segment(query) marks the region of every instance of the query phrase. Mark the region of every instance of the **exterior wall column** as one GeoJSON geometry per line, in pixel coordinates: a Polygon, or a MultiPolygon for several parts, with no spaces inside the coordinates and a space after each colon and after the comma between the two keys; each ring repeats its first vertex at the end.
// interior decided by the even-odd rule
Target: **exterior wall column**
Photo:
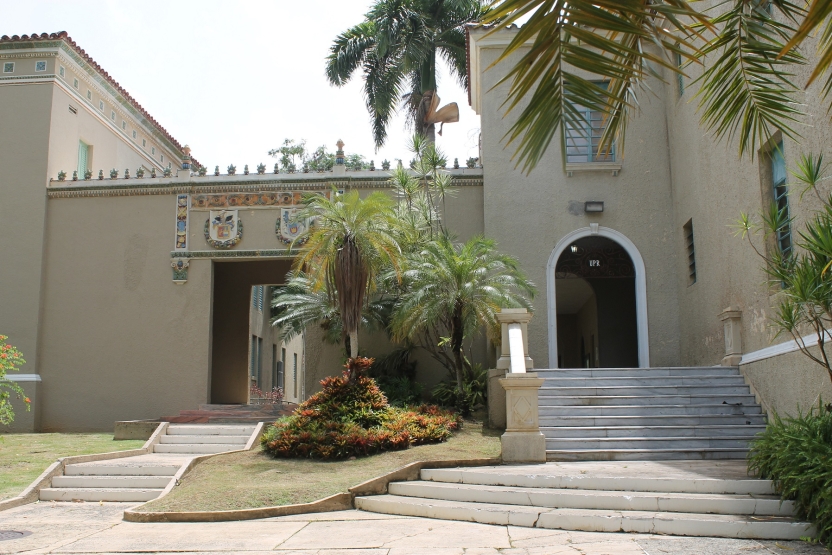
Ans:
{"type": "Polygon", "coordinates": [[[741,321],[742,313],[739,309],[732,307],[727,307],[720,315],[720,319],[723,323],[725,351],[725,355],[721,363],[724,366],[738,366],[742,358],[743,351],[742,342],[742,326],[741,321]]]}
{"type": "Polygon", "coordinates": [[[488,413],[489,425],[495,428],[505,429],[507,425],[506,416],[506,392],[499,382],[507,373],[510,367],[509,324],[520,324],[522,333],[524,346],[524,355],[527,370],[533,368],[533,362],[528,353],[528,324],[533,315],[525,309],[502,309],[496,316],[501,328],[501,340],[499,356],[495,368],[488,371],[487,391],[488,397],[488,413]]]}
{"type": "Polygon", "coordinates": [[[501,436],[502,458],[506,463],[536,462],[545,462],[546,458],[545,438],[539,429],[538,391],[544,381],[536,373],[525,371],[533,367],[533,362],[528,353],[528,339],[527,326],[532,316],[524,309],[506,309],[496,316],[501,325],[502,339],[500,356],[494,373],[508,371],[503,378],[496,378],[504,391],[504,399],[489,401],[490,407],[500,405],[505,408],[506,432],[501,436]],[[515,359],[512,365],[512,351],[515,359]]]}

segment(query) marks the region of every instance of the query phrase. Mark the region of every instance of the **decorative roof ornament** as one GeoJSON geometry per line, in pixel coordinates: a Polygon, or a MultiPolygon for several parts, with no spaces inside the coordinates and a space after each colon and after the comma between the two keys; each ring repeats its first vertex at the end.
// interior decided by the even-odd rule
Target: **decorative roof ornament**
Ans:
{"type": "Polygon", "coordinates": [[[335,165],[345,165],[345,159],[344,152],[343,148],[345,145],[341,139],[339,139],[336,144],[337,148],[335,155],[335,165]]]}
{"type": "Polygon", "coordinates": [[[257,174],[262,175],[265,173],[266,166],[262,163],[261,163],[257,165],[257,174]]]}
{"type": "Polygon", "coordinates": [[[182,170],[189,170],[191,166],[191,159],[190,155],[191,149],[187,143],[182,149],[183,153],[182,164],[182,170]]]}

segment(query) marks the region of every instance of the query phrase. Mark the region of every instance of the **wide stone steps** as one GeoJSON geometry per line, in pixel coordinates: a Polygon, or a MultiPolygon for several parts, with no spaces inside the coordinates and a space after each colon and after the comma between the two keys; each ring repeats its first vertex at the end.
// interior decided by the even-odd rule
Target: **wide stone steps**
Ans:
{"type": "Polygon", "coordinates": [[[744,386],[745,383],[741,375],[710,375],[655,377],[632,376],[598,377],[544,377],[545,383],[540,392],[544,394],[555,389],[581,387],[681,387],[690,387],[694,386],[705,387],[744,386]]]}
{"type": "Polygon", "coordinates": [[[244,448],[255,431],[255,426],[245,425],[185,425],[169,424],[165,433],[153,447],[153,454],[143,455],[116,460],[66,465],[63,476],[52,477],[51,487],[40,489],[40,499],[52,501],[91,501],[142,502],[157,498],[171,482],[181,467],[191,461],[195,456],[227,452],[244,448]]]}
{"type": "Polygon", "coordinates": [[[356,508],[367,511],[408,516],[541,528],[603,532],[623,532],[735,538],[775,539],[798,539],[809,534],[810,525],[786,517],[681,513],[644,511],[619,511],[584,509],[554,508],[466,502],[384,495],[380,496],[356,498],[356,508]]]}
{"type": "Polygon", "coordinates": [[[625,495],[617,491],[512,487],[474,484],[454,484],[425,481],[395,482],[389,485],[389,493],[397,496],[509,505],[529,505],[537,507],[587,509],[603,509],[621,511],[649,511],[777,516],[793,516],[794,507],[792,502],[781,503],[779,497],[774,495],[756,496],[752,495],[693,493],[629,492],[625,495]]]}
{"type": "Polygon", "coordinates": [[[638,426],[623,426],[542,427],[541,432],[548,438],[621,438],[644,437],[708,437],[718,434],[729,436],[752,436],[757,433],[764,431],[765,426],[741,425],[726,425],[722,426],[706,425],[696,425],[638,426]]]}
{"type": "Polygon", "coordinates": [[[52,478],[52,487],[57,488],[128,488],[151,489],[164,489],[171,480],[171,476],[105,476],[97,475],[95,476],[57,476],[52,478]]]}
{"type": "Polygon", "coordinates": [[[540,427],[546,438],[547,460],[657,460],[743,458],[756,434],[764,431],[765,417],[739,370],[734,367],[613,369],[557,369],[536,371],[545,380],[538,394],[540,427]]]}
{"type": "Polygon", "coordinates": [[[689,376],[709,376],[716,375],[727,376],[736,375],[736,368],[721,366],[714,367],[658,367],[634,369],[630,368],[581,368],[559,369],[537,369],[533,370],[542,378],[575,377],[631,377],[634,371],[638,372],[637,376],[648,377],[689,376]]]}
{"type": "Polygon", "coordinates": [[[583,531],[626,532],[737,538],[777,539],[797,539],[815,534],[812,525],[792,519],[794,507],[791,502],[781,503],[770,481],[747,478],[744,462],[578,463],[551,463],[540,465],[422,470],[418,481],[390,483],[386,495],[355,497],[355,507],[361,510],[379,513],[516,526],[583,531]]]}
{"type": "Polygon", "coordinates": [[[41,488],[39,500],[50,501],[99,501],[122,502],[138,502],[149,501],[158,497],[162,492],[164,488],[145,489],[139,488],[41,488]]]}
{"type": "Polygon", "coordinates": [[[170,444],[222,444],[245,445],[250,436],[226,435],[167,435],[160,438],[161,445],[170,444]]]}
{"type": "Polygon", "coordinates": [[[595,406],[618,405],[668,405],[672,406],[685,405],[710,405],[719,404],[738,405],[755,405],[756,401],[753,395],[724,395],[720,394],[694,395],[661,395],[627,396],[623,395],[605,396],[590,395],[586,396],[574,396],[552,395],[555,390],[540,391],[539,402],[540,406],[577,406],[590,405],[595,406]]]}

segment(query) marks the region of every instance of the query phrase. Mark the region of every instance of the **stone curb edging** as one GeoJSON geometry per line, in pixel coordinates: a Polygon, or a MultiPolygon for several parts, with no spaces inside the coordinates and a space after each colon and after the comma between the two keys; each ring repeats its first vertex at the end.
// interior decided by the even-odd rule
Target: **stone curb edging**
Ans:
{"type": "Polygon", "coordinates": [[[8,500],[0,501],[0,511],[9,509],[38,501],[40,489],[51,485],[52,478],[56,476],[63,476],[66,465],[124,458],[152,453],[155,445],[160,442],[161,437],[167,429],[168,423],[163,421],[141,448],[122,451],[94,454],[69,456],[61,458],[54,462],[19,495],[8,500]]]}
{"type": "MultiPolygon", "coordinates": [[[[359,495],[378,495],[386,493],[390,482],[418,480],[421,469],[500,465],[501,457],[476,459],[416,461],[398,469],[349,488],[349,493],[338,493],[313,502],[308,503],[247,509],[216,511],[170,512],[141,512],[135,511],[142,506],[124,511],[124,520],[132,522],[211,522],[248,520],[301,514],[340,511],[354,509],[354,498],[359,495]]],[[[167,488],[160,498],[168,492],[167,488]]]]}

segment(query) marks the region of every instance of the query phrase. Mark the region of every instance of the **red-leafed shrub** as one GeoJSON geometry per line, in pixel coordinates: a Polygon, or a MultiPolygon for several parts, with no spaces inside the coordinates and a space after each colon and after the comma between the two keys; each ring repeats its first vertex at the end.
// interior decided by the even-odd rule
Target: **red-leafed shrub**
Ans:
{"type": "MultiPolygon", "coordinates": [[[[428,405],[403,409],[391,407],[373,379],[367,377],[360,372],[353,372],[353,380],[348,370],[343,376],[326,378],[321,382],[323,389],[298,406],[293,415],[278,421],[268,428],[261,441],[264,450],[275,457],[295,458],[342,459],[354,456],[366,456],[383,451],[406,449],[412,445],[445,441],[461,424],[461,418],[453,413],[428,405]]],[[[363,359],[370,362],[359,361],[364,370],[373,359],[363,359]]]]}

